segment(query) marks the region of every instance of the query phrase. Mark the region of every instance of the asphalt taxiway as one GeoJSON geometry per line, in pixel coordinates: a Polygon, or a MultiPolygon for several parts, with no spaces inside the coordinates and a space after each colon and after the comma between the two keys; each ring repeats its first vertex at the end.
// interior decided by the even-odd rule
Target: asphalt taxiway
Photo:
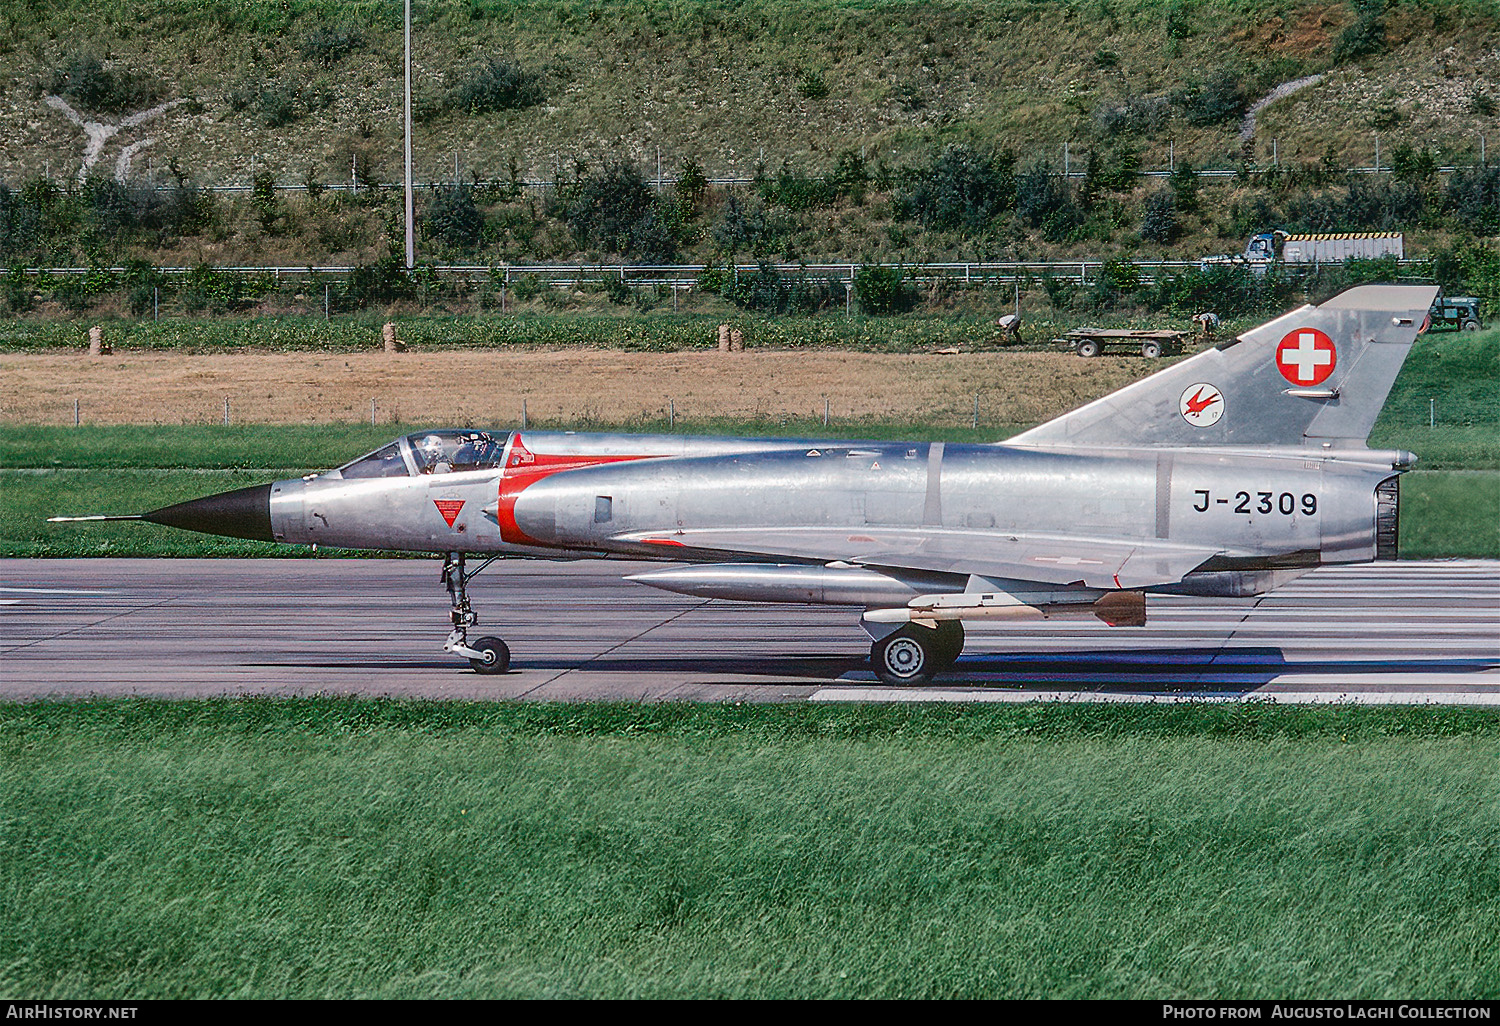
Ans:
{"type": "Polygon", "coordinates": [[[627,562],[497,562],[470,586],[483,633],[502,636],[514,652],[512,673],[482,677],[440,650],[447,631],[447,601],[436,560],[307,558],[270,560],[77,559],[0,561],[0,701],[100,695],[173,696],[341,694],[437,699],[696,701],[1132,701],[1431,702],[1500,705],[1500,561],[1403,562],[1320,569],[1259,600],[1151,597],[1147,627],[1114,629],[1081,621],[970,626],[965,654],[952,672],[922,689],[881,687],[864,662],[869,647],[854,609],[709,601],[662,592],[620,579],[646,566],[627,562]]]}

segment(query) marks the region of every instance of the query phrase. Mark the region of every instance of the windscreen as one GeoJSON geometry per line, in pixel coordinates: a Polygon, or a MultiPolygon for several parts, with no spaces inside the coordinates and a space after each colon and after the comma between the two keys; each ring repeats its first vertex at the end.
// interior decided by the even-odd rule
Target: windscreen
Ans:
{"type": "Polygon", "coordinates": [[[410,472],[400,450],[399,442],[393,442],[388,445],[346,465],[339,470],[344,479],[407,476],[410,472]]]}

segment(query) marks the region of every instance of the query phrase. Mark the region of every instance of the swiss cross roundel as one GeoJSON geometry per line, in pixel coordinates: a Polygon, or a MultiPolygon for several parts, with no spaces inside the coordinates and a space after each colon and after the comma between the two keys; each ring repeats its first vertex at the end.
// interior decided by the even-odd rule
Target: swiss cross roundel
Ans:
{"type": "Polygon", "coordinates": [[[1337,357],[1336,347],[1330,337],[1320,329],[1300,328],[1287,334],[1278,345],[1276,352],[1276,360],[1278,368],[1285,379],[1294,385],[1309,386],[1321,384],[1331,375],[1336,365],[1337,357]]]}

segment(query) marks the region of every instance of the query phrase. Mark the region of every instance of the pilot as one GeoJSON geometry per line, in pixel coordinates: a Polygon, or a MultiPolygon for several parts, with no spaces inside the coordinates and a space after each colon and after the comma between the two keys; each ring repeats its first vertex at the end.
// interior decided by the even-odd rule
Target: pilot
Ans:
{"type": "Polygon", "coordinates": [[[423,463],[422,473],[445,473],[453,471],[453,464],[446,453],[442,438],[434,433],[423,438],[418,447],[418,451],[421,455],[423,463]]]}

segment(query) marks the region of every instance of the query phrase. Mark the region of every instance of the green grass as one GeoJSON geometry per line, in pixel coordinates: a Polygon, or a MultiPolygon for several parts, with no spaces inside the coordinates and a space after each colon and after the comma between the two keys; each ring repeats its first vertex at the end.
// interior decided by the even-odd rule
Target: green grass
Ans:
{"type": "Polygon", "coordinates": [[[300,473],[335,467],[379,447],[417,426],[352,424],[272,425],[94,426],[68,427],[9,424],[0,427],[0,468],[119,470],[132,469],[257,469],[305,467],[300,473]]]}
{"type": "MultiPolygon", "coordinates": [[[[977,290],[970,297],[979,311],[892,317],[844,316],[841,310],[814,316],[765,316],[726,306],[711,313],[638,312],[622,307],[608,313],[477,313],[460,317],[405,312],[399,316],[400,338],[416,349],[511,348],[573,349],[590,348],[659,352],[717,348],[717,325],[727,322],[743,329],[750,344],[758,348],[838,347],[869,351],[908,352],[957,345],[970,346],[997,338],[992,305],[1007,310],[1013,296],[1008,286],[998,291],[977,290]]],[[[80,321],[33,317],[0,320],[0,352],[35,352],[86,347],[88,327],[99,323],[115,347],[134,350],[189,350],[195,352],[376,350],[382,346],[381,329],[387,315],[333,318],[273,316],[167,318],[159,321],[101,317],[80,321]]],[[[1027,336],[1038,341],[1029,348],[1056,349],[1044,340],[1084,323],[1124,323],[1123,316],[1077,313],[1027,319],[1027,336]]]]}
{"type": "Polygon", "coordinates": [[[1500,559],[1500,470],[1470,471],[1415,471],[1403,477],[1401,484],[1399,552],[1403,558],[1435,558],[1455,556],[1500,559]]]}
{"type": "Polygon", "coordinates": [[[0,706],[0,991],[13,999],[239,997],[1202,997],[1492,998],[1500,993],[1500,719],[1479,710],[1228,707],[921,708],[443,705],[334,700],[87,703],[0,706]]]}

